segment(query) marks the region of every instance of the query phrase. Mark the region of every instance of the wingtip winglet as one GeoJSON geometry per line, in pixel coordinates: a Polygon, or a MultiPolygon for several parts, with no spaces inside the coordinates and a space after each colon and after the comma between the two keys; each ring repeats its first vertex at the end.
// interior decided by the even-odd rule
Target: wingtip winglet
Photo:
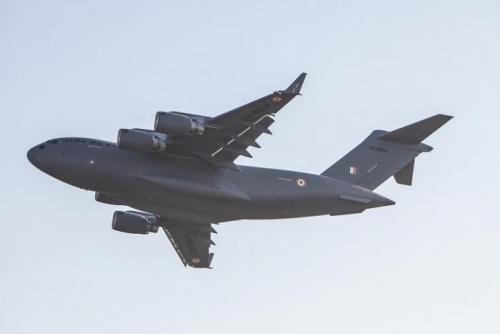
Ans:
{"type": "Polygon", "coordinates": [[[287,93],[296,94],[300,94],[300,91],[303,84],[305,80],[307,73],[304,72],[299,75],[285,91],[287,93]]]}

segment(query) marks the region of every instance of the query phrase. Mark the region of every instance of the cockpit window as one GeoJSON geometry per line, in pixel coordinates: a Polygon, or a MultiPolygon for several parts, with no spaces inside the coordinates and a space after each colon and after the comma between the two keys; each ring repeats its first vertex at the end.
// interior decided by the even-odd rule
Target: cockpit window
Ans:
{"type": "Polygon", "coordinates": [[[38,148],[39,149],[44,149],[45,147],[45,145],[41,144],[43,145],[39,145],[38,148]]]}
{"type": "Polygon", "coordinates": [[[48,142],[48,143],[53,144],[57,144],[58,142],[58,140],[51,140],[49,141],[48,142]]]}
{"type": "Polygon", "coordinates": [[[78,138],[66,138],[62,139],[63,142],[78,143],[84,143],[88,142],[84,139],[78,138]]]}

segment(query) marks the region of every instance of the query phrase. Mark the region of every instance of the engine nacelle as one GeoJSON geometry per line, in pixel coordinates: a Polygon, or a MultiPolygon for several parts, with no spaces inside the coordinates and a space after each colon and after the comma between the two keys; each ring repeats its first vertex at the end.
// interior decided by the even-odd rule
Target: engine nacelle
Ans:
{"type": "Polygon", "coordinates": [[[204,118],[200,116],[200,117],[191,116],[169,112],[157,112],[155,119],[155,123],[154,130],[160,132],[165,133],[169,135],[176,135],[199,134],[203,134],[204,130],[204,118]]]}
{"type": "Polygon", "coordinates": [[[129,129],[120,129],[118,133],[117,142],[119,148],[127,150],[143,152],[146,151],[165,151],[167,144],[167,138],[166,134],[162,133],[148,132],[144,132],[139,130],[129,129]]]}
{"type": "Polygon", "coordinates": [[[149,232],[156,233],[158,230],[159,226],[157,223],[157,218],[153,215],[148,214],[134,211],[116,211],[113,216],[112,225],[112,229],[122,232],[136,234],[148,234],[149,232]]]}

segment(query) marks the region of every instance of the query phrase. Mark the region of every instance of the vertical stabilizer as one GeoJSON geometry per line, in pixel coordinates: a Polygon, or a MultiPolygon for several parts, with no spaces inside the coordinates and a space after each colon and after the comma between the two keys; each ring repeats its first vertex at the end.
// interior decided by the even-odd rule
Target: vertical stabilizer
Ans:
{"type": "Polygon", "coordinates": [[[413,174],[415,159],[413,159],[404,167],[399,171],[394,174],[395,181],[399,184],[408,185],[408,186],[412,185],[413,174]]]}
{"type": "Polygon", "coordinates": [[[390,132],[380,130],[376,130],[354,149],[321,174],[373,190],[393,175],[397,183],[407,185],[412,185],[414,165],[414,160],[421,152],[430,152],[433,148],[421,142],[453,117],[439,114],[390,132]]]}

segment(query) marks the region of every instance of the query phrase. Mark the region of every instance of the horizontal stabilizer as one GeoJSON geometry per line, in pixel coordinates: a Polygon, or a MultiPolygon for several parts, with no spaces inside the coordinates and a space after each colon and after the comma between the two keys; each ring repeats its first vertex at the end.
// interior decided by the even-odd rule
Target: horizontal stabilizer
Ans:
{"type": "Polygon", "coordinates": [[[387,133],[380,137],[381,139],[408,144],[412,144],[415,145],[420,143],[438,129],[452,118],[452,116],[439,114],[420,121],[387,133]]]}
{"type": "Polygon", "coordinates": [[[420,153],[432,151],[432,147],[421,142],[453,117],[439,114],[389,132],[382,130],[375,130],[360,144],[323,172],[322,175],[338,179],[353,185],[358,185],[371,190],[375,189],[393,175],[398,184],[412,185],[414,165],[414,160],[420,153]]]}
{"type": "Polygon", "coordinates": [[[408,186],[412,185],[412,181],[414,168],[415,159],[413,159],[404,167],[401,170],[394,174],[395,179],[398,184],[408,185],[408,186]]]}

